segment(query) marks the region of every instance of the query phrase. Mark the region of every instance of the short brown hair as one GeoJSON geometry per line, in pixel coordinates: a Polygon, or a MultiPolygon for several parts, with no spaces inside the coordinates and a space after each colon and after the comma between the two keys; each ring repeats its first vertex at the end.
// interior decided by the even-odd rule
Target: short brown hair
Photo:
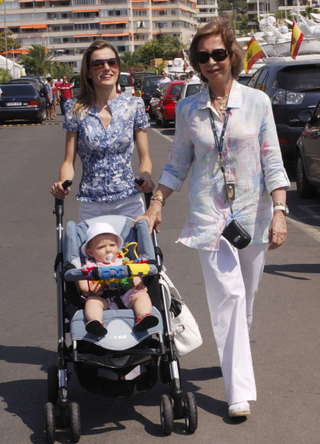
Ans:
{"type": "Polygon", "coordinates": [[[93,105],[95,100],[95,94],[92,80],[88,77],[90,68],[90,59],[93,52],[100,49],[107,48],[111,49],[115,54],[118,64],[119,72],[119,76],[117,80],[116,87],[118,88],[119,84],[121,68],[121,62],[118,54],[115,48],[109,43],[103,40],[95,40],[85,51],[83,55],[80,76],[80,91],[78,96],[78,100],[74,106],[75,110],[80,114],[81,111],[89,107],[90,109],[93,105]]]}
{"type": "Polygon", "coordinates": [[[212,35],[220,35],[225,45],[225,49],[229,52],[230,61],[232,66],[231,70],[233,79],[237,79],[243,68],[245,53],[244,49],[241,46],[236,40],[235,32],[230,23],[231,21],[229,15],[223,15],[218,17],[214,17],[210,22],[200,29],[194,37],[191,44],[189,52],[189,60],[192,66],[200,75],[202,81],[207,82],[207,78],[203,76],[199,64],[196,59],[197,48],[200,40],[204,37],[212,35]]]}

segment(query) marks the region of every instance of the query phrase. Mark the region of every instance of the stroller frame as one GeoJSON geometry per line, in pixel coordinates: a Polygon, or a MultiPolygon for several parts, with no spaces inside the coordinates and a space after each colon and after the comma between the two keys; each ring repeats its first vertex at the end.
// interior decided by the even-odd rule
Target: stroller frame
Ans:
{"type": "MultiPolygon", "coordinates": [[[[65,305],[66,296],[64,272],[63,249],[63,228],[64,200],[55,199],[54,213],[56,217],[57,243],[57,254],[55,262],[55,278],[57,286],[58,344],[58,364],[48,366],[48,401],[45,406],[46,438],[49,443],[54,443],[56,427],[63,428],[69,428],[72,441],[78,442],[81,436],[80,406],[76,403],[68,400],[68,371],[67,366],[69,362],[76,364],[82,361],[78,353],[77,340],[72,340],[71,345],[67,347],[66,335],[70,330],[70,323],[66,322],[67,315],[65,305]]],[[[185,419],[186,429],[189,433],[194,433],[198,426],[198,422],[196,401],[193,393],[184,393],[181,388],[180,375],[180,368],[171,327],[169,314],[171,297],[166,287],[159,282],[161,291],[162,315],[164,326],[164,333],[157,332],[159,345],[157,350],[152,349],[153,357],[158,360],[160,378],[162,383],[169,383],[171,395],[163,394],[160,399],[160,418],[162,431],[169,436],[174,428],[174,419],[185,419]]],[[[152,237],[158,273],[162,270],[162,253],[159,246],[156,232],[153,230],[152,237]]],[[[124,351],[123,354],[135,355],[139,354],[139,347],[124,351]]],[[[71,185],[72,181],[67,181],[62,185],[66,188],[71,185]]],[[[107,350],[110,356],[117,354],[111,350],[107,350]]]]}

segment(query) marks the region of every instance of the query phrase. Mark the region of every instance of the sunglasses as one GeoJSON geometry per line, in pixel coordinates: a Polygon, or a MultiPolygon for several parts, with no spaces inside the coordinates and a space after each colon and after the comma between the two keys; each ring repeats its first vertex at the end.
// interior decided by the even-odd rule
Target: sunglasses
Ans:
{"type": "Polygon", "coordinates": [[[106,59],[100,59],[92,60],[91,63],[91,67],[96,70],[101,69],[104,67],[105,63],[107,63],[109,67],[109,68],[113,68],[118,67],[118,62],[116,58],[110,58],[106,59]]]}
{"type": "Polygon", "coordinates": [[[203,51],[197,52],[195,56],[198,63],[203,64],[207,63],[211,57],[214,61],[218,62],[222,61],[226,59],[229,53],[227,50],[223,49],[215,49],[211,54],[203,51]]]}

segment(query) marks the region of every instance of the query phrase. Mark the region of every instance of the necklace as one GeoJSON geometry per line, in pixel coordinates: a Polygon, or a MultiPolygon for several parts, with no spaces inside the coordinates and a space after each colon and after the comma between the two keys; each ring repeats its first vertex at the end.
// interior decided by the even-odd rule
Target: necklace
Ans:
{"type": "Polygon", "coordinates": [[[211,93],[210,92],[211,98],[212,96],[213,101],[218,100],[219,102],[219,110],[216,105],[215,108],[221,118],[224,119],[226,114],[227,106],[228,99],[229,95],[227,95],[223,97],[215,96],[211,93]]]}

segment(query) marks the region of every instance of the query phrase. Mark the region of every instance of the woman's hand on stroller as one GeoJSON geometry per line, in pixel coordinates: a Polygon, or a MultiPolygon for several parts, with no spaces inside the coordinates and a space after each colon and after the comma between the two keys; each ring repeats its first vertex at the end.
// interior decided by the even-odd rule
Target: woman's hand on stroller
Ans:
{"type": "Polygon", "coordinates": [[[153,229],[155,229],[157,233],[160,233],[160,224],[162,220],[162,203],[156,200],[152,200],[148,209],[144,215],[136,217],[134,220],[132,227],[134,227],[138,221],[142,219],[146,220],[148,224],[149,232],[151,234],[153,229]]]}
{"type": "Polygon", "coordinates": [[[55,183],[54,184],[51,188],[50,192],[55,198],[60,199],[65,199],[65,198],[70,192],[71,191],[70,186],[68,186],[69,183],[72,184],[72,181],[67,181],[61,182],[63,181],[59,181],[55,183]]]}
{"type": "Polygon", "coordinates": [[[136,186],[142,194],[143,193],[147,193],[145,194],[151,193],[155,187],[155,185],[151,178],[152,177],[150,177],[146,175],[143,175],[138,178],[135,179],[136,186]]]}

